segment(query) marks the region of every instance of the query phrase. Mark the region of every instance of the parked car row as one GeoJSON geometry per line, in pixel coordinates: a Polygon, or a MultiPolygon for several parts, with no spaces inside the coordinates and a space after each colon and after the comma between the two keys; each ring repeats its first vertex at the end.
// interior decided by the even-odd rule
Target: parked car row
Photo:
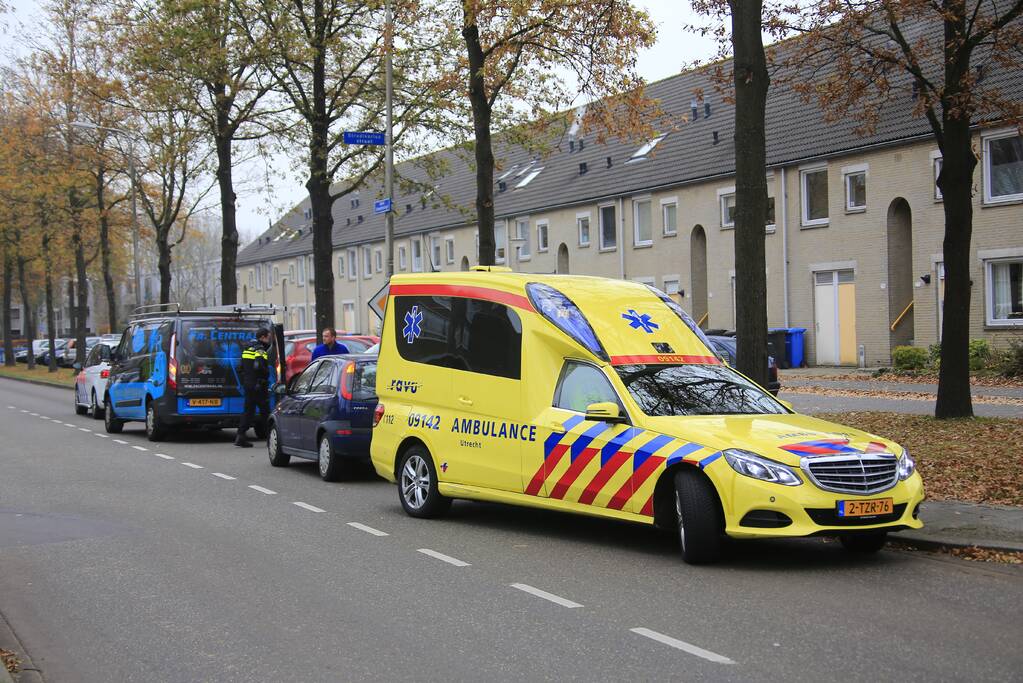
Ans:
{"type": "MultiPolygon", "coordinates": [[[[54,341],[53,354],[59,367],[71,368],[76,363],[77,353],[77,339],[73,338],[67,339],[59,338],[54,341]]],[[[45,339],[33,340],[32,353],[36,363],[42,365],[48,365],[51,353],[49,340],[45,339]]],[[[103,341],[108,342],[118,340],[121,335],[103,335],[85,337],[86,356],[95,345],[103,341]]],[[[28,363],[29,349],[23,349],[15,354],[16,362],[28,363]]]]}
{"type": "MultiPolygon", "coordinates": [[[[338,480],[352,461],[369,459],[378,476],[397,484],[398,501],[410,517],[442,516],[454,499],[472,499],[571,512],[667,528],[677,534],[685,562],[711,562],[717,557],[724,539],[835,535],[850,552],[877,552],[890,531],[918,527],[923,485],[911,455],[896,442],[800,414],[774,396],[778,385],[763,388],[734,370],[734,337],[707,337],[674,299],[646,284],[569,276],[513,274],[507,268],[487,267],[470,272],[396,275],[391,279],[381,338],[340,335],[349,352],[362,343],[368,352],[312,357],[313,335],[275,329],[269,374],[272,408],[264,426],[270,465],[283,468],[294,458],[316,461],[323,480],[338,480]]],[[[103,418],[108,432],[117,433],[127,421],[143,421],[151,441],[188,426],[237,426],[245,399],[239,376],[241,350],[271,319],[257,312],[214,313],[180,312],[138,315],[116,344],[95,346],[75,385],[75,410],[103,418]]]]}

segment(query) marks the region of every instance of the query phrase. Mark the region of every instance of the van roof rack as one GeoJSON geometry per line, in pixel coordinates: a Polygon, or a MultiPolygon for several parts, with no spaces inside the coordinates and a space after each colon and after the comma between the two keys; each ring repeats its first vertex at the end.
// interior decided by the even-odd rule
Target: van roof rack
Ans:
{"type": "Polygon", "coordinates": [[[133,321],[171,316],[209,316],[211,313],[236,317],[257,316],[262,317],[275,315],[279,309],[273,304],[237,304],[206,307],[194,310],[182,310],[180,303],[169,303],[165,304],[154,304],[137,307],[128,318],[133,321]]]}

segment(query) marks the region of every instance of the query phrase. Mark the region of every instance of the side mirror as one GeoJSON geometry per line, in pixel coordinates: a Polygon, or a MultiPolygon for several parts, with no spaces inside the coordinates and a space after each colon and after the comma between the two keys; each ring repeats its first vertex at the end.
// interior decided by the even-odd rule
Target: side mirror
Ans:
{"type": "Polygon", "coordinates": [[[780,399],[775,399],[785,407],[791,411],[796,412],[794,407],[792,403],[786,400],[780,399]]]}
{"type": "Polygon", "coordinates": [[[613,402],[600,402],[587,405],[586,418],[590,420],[601,421],[613,423],[622,423],[626,421],[626,417],[622,413],[618,405],[613,402]]]}
{"type": "Polygon", "coordinates": [[[278,383],[274,385],[273,391],[274,395],[278,398],[282,398],[287,395],[287,386],[282,383],[278,383]]]}
{"type": "Polygon", "coordinates": [[[72,366],[73,370],[77,372],[81,371],[82,369],[82,364],[78,362],[75,362],[72,366]]]}

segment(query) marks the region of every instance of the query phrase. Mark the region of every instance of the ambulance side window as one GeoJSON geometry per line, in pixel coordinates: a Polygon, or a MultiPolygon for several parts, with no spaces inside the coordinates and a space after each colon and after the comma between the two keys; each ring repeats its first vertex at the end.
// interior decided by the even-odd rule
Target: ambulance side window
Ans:
{"type": "Polygon", "coordinates": [[[558,386],[555,392],[554,406],[577,412],[584,412],[591,403],[609,402],[621,405],[617,395],[610,383],[600,370],[591,365],[575,362],[567,362],[563,368],[558,386]]]}
{"type": "Polygon", "coordinates": [[[466,370],[477,373],[514,379],[521,379],[521,350],[522,330],[520,318],[512,309],[504,305],[488,301],[469,299],[466,306],[464,320],[460,320],[461,328],[455,336],[459,341],[455,352],[464,360],[466,370]]]}
{"type": "Polygon", "coordinates": [[[401,296],[395,298],[395,343],[401,357],[408,361],[443,367],[463,369],[461,359],[457,358],[453,350],[452,301],[451,297],[416,296],[401,296]]]}

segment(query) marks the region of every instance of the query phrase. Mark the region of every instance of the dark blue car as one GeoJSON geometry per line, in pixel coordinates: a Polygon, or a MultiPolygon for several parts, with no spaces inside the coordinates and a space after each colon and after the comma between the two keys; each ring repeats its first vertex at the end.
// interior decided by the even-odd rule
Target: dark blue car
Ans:
{"type": "Polygon", "coordinates": [[[278,402],[270,417],[267,444],[270,463],[278,467],[288,465],[291,456],[318,461],[320,476],[327,481],[337,481],[352,460],[369,460],[374,411],[377,404],[375,387],[377,363],[376,355],[340,355],[320,358],[309,365],[299,374],[290,379],[286,387],[278,386],[275,390],[278,402]]]}

